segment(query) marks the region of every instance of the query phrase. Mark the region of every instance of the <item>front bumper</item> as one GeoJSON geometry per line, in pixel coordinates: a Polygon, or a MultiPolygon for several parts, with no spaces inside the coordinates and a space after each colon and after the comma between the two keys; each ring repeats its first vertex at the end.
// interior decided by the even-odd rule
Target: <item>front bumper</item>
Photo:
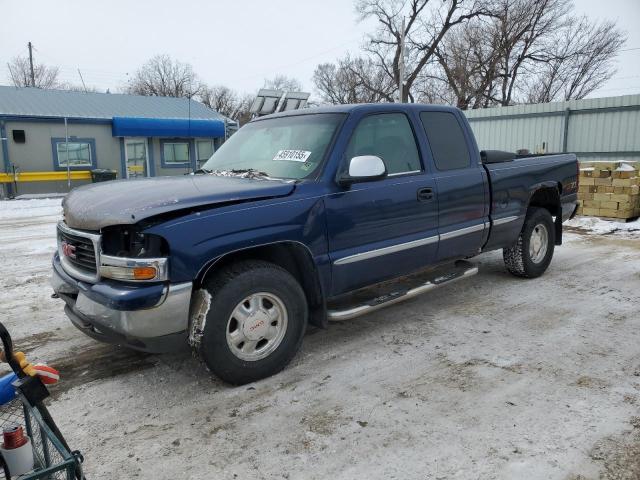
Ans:
{"type": "Polygon", "coordinates": [[[53,257],[53,272],[51,282],[54,292],[66,302],[65,312],[75,326],[89,336],[104,342],[123,345],[147,352],[164,352],[175,351],[187,348],[187,334],[192,286],[191,282],[176,284],[133,285],[110,281],[94,284],[87,283],[74,279],[64,271],[57,253],[53,257]]]}

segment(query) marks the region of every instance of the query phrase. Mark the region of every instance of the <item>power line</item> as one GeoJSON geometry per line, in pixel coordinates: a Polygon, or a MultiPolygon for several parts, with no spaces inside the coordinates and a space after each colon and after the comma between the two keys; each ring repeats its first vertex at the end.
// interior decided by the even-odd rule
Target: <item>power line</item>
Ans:
{"type": "MultiPolygon", "coordinates": [[[[315,54],[311,56],[305,57],[296,62],[278,66],[273,68],[267,75],[270,73],[272,73],[295,66],[299,65],[308,61],[319,57],[343,47],[351,43],[356,36],[352,36],[350,39],[340,44],[323,51],[315,54]]],[[[266,74],[262,73],[240,78],[235,81],[241,81],[263,76],[266,74]]]]}
{"type": "Polygon", "coordinates": [[[35,77],[33,61],[32,43],[29,40],[28,44],[29,58],[30,70],[31,86],[35,88],[35,77]]]}

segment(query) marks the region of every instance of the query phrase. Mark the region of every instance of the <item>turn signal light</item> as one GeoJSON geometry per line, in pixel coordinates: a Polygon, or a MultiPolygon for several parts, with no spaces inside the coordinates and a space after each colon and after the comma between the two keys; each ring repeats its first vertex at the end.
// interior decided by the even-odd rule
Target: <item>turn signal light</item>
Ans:
{"type": "Polygon", "coordinates": [[[157,274],[156,267],[135,267],[131,270],[133,270],[133,276],[135,280],[150,280],[155,278],[157,274]]]}
{"type": "Polygon", "coordinates": [[[118,280],[129,281],[164,281],[168,279],[168,267],[166,258],[135,258],[117,257],[103,254],[100,258],[101,262],[100,273],[102,277],[118,280]]]}
{"type": "Polygon", "coordinates": [[[143,281],[153,280],[157,279],[157,268],[153,266],[125,267],[102,265],[100,271],[101,275],[105,277],[117,280],[132,281],[138,280],[143,281]]]}

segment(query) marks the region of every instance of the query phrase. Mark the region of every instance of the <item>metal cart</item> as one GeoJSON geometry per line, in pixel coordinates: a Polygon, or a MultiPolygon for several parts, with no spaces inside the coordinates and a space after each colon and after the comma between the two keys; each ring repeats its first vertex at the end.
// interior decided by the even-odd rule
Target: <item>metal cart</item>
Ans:
{"type": "Polygon", "coordinates": [[[13,347],[11,338],[4,325],[0,322],[0,338],[3,344],[5,357],[18,379],[14,384],[16,388],[16,397],[8,403],[0,406],[0,427],[20,425],[30,438],[34,459],[34,471],[15,477],[10,476],[4,460],[0,454],[0,479],[23,480],[85,480],[81,466],[83,459],[81,454],[77,451],[71,451],[67,443],[52,418],[47,409],[42,402],[49,395],[46,386],[36,377],[27,376],[13,357],[13,347]]]}

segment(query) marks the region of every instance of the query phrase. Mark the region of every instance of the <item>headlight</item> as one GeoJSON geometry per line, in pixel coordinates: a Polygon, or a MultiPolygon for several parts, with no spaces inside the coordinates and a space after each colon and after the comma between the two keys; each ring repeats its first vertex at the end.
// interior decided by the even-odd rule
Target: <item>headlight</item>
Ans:
{"type": "Polygon", "coordinates": [[[101,241],[102,253],[108,255],[133,259],[154,259],[169,257],[169,249],[166,240],[160,236],[154,234],[146,233],[137,230],[138,226],[133,225],[117,226],[104,227],[101,231],[102,237],[101,241]]]}
{"type": "Polygon", "coordinates": [[[135,258],[117,257],[104,254],[100,256],[100,276],[108,278],[126,281],[162,281],[167,280],[168,274],[168,262],[167,258],[135,258]]]}

